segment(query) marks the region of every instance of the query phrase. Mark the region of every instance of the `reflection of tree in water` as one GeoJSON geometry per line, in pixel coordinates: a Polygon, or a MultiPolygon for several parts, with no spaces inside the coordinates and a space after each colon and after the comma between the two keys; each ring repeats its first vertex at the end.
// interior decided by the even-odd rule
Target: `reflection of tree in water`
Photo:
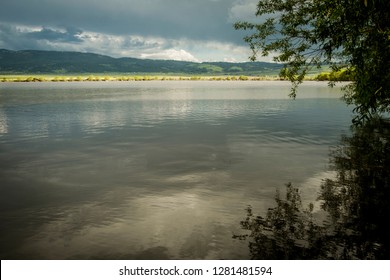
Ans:
{"type": "Polygon", "coordinates": [[[265,217],[254,215],[251,208],[247,207],[247,218],[241,222],[242,229],[251,231],[246,235],[234,235],[235,239],[248,239],[251,257],[255,259],[383,259],[390,259],[390,230],[388,224],[388,219],[390,212],[390,123],[379,119],[375,119],[364,125],[353,129],[352,137],[343,137],[342,144],[332,152],[331,161],[338,176],[333,180],[327,179],[322,183],[319,199],[322,203],[322,208],[328,214],[328,218],[323,221],[314,220],[312,203],[305,209],[302,205],[298,189],[288,183],[285,200],[277,191],[276,198],[276,207],[269,209],[265,217]]]}

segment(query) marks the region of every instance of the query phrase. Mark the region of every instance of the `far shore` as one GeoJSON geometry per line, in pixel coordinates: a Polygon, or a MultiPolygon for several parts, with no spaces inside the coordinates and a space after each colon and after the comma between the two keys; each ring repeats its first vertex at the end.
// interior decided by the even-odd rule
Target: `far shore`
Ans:
{"type": "MultiPolygon", "coordinates": [[[[0,82],[84,82],[97,81],[101,82],[116,81],[278,81],[285,80],[276,75],[274,76],[249,76],[244,75],[230,76],[200,76],[192,75],[174,76],[166,75],[168,76],[160,75],[107,75],[98,74],[94,75],[60,75],[62,76],[54,75],[0,75],[0,82]]],[[[316,80],[314,75],[306,77],[306,80],[316,80]]]]}

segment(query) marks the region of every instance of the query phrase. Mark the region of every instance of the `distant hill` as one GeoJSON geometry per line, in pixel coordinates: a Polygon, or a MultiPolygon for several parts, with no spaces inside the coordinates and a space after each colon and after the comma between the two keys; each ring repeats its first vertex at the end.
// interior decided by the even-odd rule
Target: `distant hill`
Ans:
{"type": "Polygon", "coordinates": [[[282,65],[273,63],[259,62],[232,63],[222,62],[209,62],[199,63],[182,61],[166,60],[159,60],[128,58],[114,58],[107,56],[91,53],[52,51],[39,51],[31,50],[15,51],[0,49],[0,74],[72,74],[95,73],[153,73],[176,74],[207,75],[277,75],[282,65]]]}

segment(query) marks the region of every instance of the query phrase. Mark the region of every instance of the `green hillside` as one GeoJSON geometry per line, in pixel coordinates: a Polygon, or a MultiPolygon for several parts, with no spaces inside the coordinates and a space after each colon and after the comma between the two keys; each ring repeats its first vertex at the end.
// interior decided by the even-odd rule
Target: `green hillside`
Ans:
{"type": "Polygon", "coordinates": [[[158,60],[127,58],[114,58],[102,55],[90,53],[28,50],[20,51],[15,51],[0,49],[0,74],[75,74],[98,73],[128,73],[126,74],[141,73],[186,74],[207,75],[277,75],[282,65],[273,63],[257,62],[236,63],[216,62],[198,63],[182,61],[166,60],[158,60]]]}

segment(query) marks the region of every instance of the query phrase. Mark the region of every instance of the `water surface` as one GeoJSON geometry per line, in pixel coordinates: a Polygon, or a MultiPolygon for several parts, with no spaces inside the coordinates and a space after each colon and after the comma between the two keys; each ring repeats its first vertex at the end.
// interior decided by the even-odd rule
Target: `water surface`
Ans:
{"type": "Polygon", "coordinates": [[[247,246],[238,240],[232,239],[232,233],[238,231],[245,207],[250,204],[262,214],[274,204],[275,190],[290,182],[299,186],[306,200],[315,200],[322,179],[330,175],[328,164],[329,147],[337,144],[342,133],[348,132],[352,112],[341,100],[340,88],[330,88],[324,83],[306,83],[299,89],[297,101],[287,97],[291,84],[284,82],[269,82],[153,81],[149,82],[27,83],[0,83],[0,164],[1,258],[6,259],[245,259],[250,257],[247,246]]]}

